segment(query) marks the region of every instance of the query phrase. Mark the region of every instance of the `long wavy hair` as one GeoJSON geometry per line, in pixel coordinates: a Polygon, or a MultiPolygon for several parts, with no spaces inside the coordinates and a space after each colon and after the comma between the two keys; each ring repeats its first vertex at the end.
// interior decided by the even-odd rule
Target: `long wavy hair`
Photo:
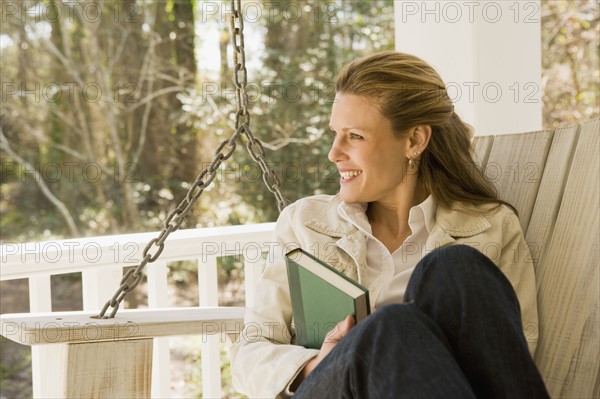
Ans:
{"type": "Polygon", "coordinates": [[[435,69],[418,57],[394,51],[385,51],[354,60],[342,68],[337,78],[336,85],[336,93],[365,96],[373,99],[381,114],[391,121],[392,127],[397,134],[404,134],[411,128],[420,125],[431,125],[432,133],[427,149],[422,153],[418,168],[418,177],[424,186],[438,202],[450,207],[458,201],[476,205],[501,204],[507,205],[516,213],[516,209],[510,204],[498,198],[498,193],[493,185],[476,165],[473,158],[472,139],[473,135],[471,127],[462,121],[456,113],[443,81],[435,69]]]}

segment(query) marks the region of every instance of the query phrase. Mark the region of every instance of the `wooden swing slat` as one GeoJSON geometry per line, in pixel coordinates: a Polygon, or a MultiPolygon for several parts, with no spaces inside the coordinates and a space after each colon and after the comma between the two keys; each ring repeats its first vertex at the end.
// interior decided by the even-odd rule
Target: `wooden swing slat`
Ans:
{"type": "Polygon", "coordinates": [[[487,163],[489,156],[493,143],[495,136],[478,136],[473,139],[473,149],[475,165],[481,169],[484,169],[487,163]]]}
{"type": "Polygon", "coordinates": [[[1,335],[11,340],[26,345],[97,342],[102,341],[117,341],[158,337],[186,335],[215,335],[223,333],[239,333],[242,328],[245,308],[237,307],[196,307],[194,308],[173,308],[122,310],[112,319],[93,319],[97,312],[71,312],[7,314],[0,316],[1,335]]]}
{"type": "MultiPolygon", "coordinates": [[[[526,233],[526,240],[530,245],[533,260],[536,270],[540,259],[540,255],[546,253],[545,249],[549,243],[550,238],[556,220],[563,196],[565,185],[578,136],[580,125],[573,125],[555,130],[551,148],[547,159],[544,173],[542,177],[536,200],[526,233]]],[[[539,276],[540,270],[537,270],[539,276]]]]}
{"type": "Polygon", "coordinates": [[[485,171],[487,177],[496,185],[500,198],[509,202],[519,210],[519,219],[523,232],[527,231],[529,222],[546,162],[547,157],[552,140],[553,131],[549,130],[515,134],[500,135],[495,138],[486,166],[485,171]]]}
{"type": "Polygon", "coordinates": [[[600,287],[599,245],[600,225],[600,159],[598,151],[600,144],[600,118],[582,125],[577,142],[570,169],[566,170],[568,177],[550,240],[537,266],[536,275],[538,286],[538,303],[540,319],[540,338],[535,359],[552,396],[558,398],[597,398],[600,393],[600,313],[599,309],[600,287]]]}

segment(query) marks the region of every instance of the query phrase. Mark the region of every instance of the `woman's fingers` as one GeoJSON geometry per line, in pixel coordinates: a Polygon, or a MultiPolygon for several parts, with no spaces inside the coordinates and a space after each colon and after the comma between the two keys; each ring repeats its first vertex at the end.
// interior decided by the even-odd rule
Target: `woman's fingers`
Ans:
{"type": "Polygon", "coordinates": [[[303,369],[294,383],[295,387],[308,376],[312,371],[329,353],[335,346],[350,330],[355,324],[355,320],[353,316],[347,316],[344,320],[340,321],[334,328],[327,333],[322,346],[321,346],[319,354],[308,362],[303,369]]]}
{"type": "Polygon", "coordinates": [[[332,343],[336,343],[340,341],[350,330],[355,324],[354,316],[348,315],[345,319],[341,321],[331,330],[327,333],[325,338],[325,342],[332,343]]]}

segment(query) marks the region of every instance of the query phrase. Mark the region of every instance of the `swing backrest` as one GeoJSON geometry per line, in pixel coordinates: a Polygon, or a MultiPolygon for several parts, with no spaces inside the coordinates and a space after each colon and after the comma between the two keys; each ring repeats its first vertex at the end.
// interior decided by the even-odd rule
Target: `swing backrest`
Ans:
{"type": "Polygon", "coordinates": [[[474,139],[476,160],[496,186],[501,198],[513,204],[520,211],[519,219],[531,250],[536,273],[539,314],[539,337],[535,360],[543,376],[551,396],[555,398],[587,398],[600,397],[600,268],[599,263],[600,205],[600,157],[599,153],[600,118],[583,124],[552,130],[518,134],[478,137],[474,139]]]}

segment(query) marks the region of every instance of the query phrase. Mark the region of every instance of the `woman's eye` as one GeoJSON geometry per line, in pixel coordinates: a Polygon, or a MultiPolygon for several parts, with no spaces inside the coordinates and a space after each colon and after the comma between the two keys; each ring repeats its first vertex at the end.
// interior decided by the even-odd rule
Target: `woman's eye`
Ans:
{"type": "Polygon", "coordinates": [[[351,133],[350,136],[351,139],[363,139],[363,137],[357,134],[353,133],[351,133]]]}

